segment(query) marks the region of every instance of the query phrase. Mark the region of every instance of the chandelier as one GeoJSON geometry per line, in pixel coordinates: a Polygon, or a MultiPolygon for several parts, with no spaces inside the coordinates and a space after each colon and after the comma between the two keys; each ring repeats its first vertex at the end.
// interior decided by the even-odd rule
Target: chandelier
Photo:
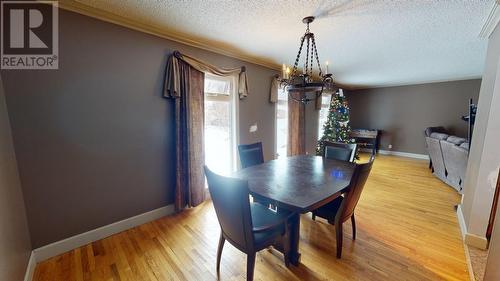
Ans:
{"type": "Polygon", "coordinates": [[[313,22],[316,17],[308,16],[301,21],[307,25],[305,33],[301,38],[300,45],[292,70],[283,65],[283,72],[280,81],[280,86],[288,92],[289,97],[296,101],[306,104],[311,101],[320,97],[324,90],[332,90],[334,83],[332,74],[328,74],[328,64],[326,64],[326,73],[323,73],[320,63],[315,41],[314,33],[310,33],[309,24],[313,22]],[[304,46],[306,42],[306,47],[304,59],[304,66],[300,74],[298,68],[304,46]],[[313,67],[314,61],[316,62],[318,70],[316,77],[313,71],[313,67]]]}

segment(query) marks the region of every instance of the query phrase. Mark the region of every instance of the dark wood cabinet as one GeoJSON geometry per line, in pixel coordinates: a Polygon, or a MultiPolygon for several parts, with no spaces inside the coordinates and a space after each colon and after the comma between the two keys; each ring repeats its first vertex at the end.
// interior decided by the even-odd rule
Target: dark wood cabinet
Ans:
{"type": "Polygon", "coordinates": [[[366,129],[353,129],[351,132],[350,136],[355,139],[355,141],[358,145],[358,149],[361,148],[368,149],[372,151],[372,155],[377,153],[379,149],[380,135],[380,130],[366,129]]]}

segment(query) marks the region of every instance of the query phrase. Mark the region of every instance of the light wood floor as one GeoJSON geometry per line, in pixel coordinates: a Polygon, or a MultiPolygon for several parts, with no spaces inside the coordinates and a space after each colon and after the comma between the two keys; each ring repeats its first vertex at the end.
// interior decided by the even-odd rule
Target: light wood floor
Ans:
{"type": "MultiPolygon", "coordinates": [[[[300,249],[302,259],[299,267],[285,268],[281,254],[273,250],[264,250],[257,254],[254,280],[469,280],[463,246],[454,208],[461,198],[457,193],[434,177],[427,168],[427,162],[391,156],[378,156],[356,211],[357,229],[357,240],[352,242],[349,221],[345,227],[343,257],[339,261],[335,256],[335,242],[334,227],[321,220],[314,222],[309,215],[302,215],[300,249]]],[[[198,207],[148,223],[74,250],[38,264],[36,268],[34,280],[216,280],[215,264],[216,250],[220,230],[211,202],[207,202],[198,207]]],[[[220,280],[244,280],[246,256],[226,242],[222,257],[220,280]]]]}

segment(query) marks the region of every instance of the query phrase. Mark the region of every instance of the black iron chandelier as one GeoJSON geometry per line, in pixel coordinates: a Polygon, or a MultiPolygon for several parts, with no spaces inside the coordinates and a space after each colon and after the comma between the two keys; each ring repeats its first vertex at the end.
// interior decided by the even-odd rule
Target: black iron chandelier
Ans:
{"type": "Polygon", "coordinates": [[[283,72],[280,81],[280,86],[284,88],[288,93],[289,97],[296,101],[306,104],[309,102],[321,97],[324,90],[332,90],[334,83],[332,74],[328,73],[328,63],[326,69],[326,73],[323,73],[320,63],[315,41],[314,33],[310,33],[309,24],[313,22],[316,17],[308,16],[302,20],[307,26],[305,34],[301,37],[299,50],[294,64],[292,70],[283,65],[283,72]],[[298,70],[299,63],[304,45],[306,42],[306,50],[304,60],[304,66],[300,74],[298,70]],[[314,59],[317,64],[318,70],[316,77],[313,72],[313,67],[314,59]]]}

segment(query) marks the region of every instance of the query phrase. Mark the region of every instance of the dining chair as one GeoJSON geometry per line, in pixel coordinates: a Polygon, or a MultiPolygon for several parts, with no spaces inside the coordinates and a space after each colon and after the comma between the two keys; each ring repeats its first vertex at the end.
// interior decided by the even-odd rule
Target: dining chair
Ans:
{"type": "Polygon", "coordinates": [[[245,168],[263,163],[264,163],[264,159],[262,146],[262,142],[256,142],[258,143],[248,144],[242,144],[238,145],[238,148],[241,165],[242,168],[245,168]]]}
{"type": "Polygon", "coordinates": [[[260,204],[250,203],[249,196],[248,181],[220,176],[214,173],[206,166],[204,166],[205,174],[207,178],[209,190],[221,229],[221,231],[217,253],[217,260],[216,267],[218,275],[220,270],[220,263],[223,247],[226,240],[230,242],[234,247],[247,254],[247,280],[253,280],[256,253],[278,242],[283,249],[284,255],[285,265],[289,267],[289,251],[290,247],[289,240],[288,220],[292,213],[282,210],[275,212],[260,204]]]}
{"type": "Polygon", "coordinates": [[[342,226],[345,221],[351,219],[353,238],[354,241],[356,237],[356,229],[354,212],[367,179],[370,173],[374,160],[374,156],[372,156],[369,162],[361,164],[356,164],[352,178],[349,185],[348,189],[344,195],[337,198],[331,202],[313,211],[313,219],[317,216],[326,219],[330,224],[335,225],[337,250],[337,258],[341,258],[343,237],[343,230],[342,226]]]}
{"type": "Polygon", "coordinates": [[[357,150],[357,143],[348,143],[350,144],[335,142],[325,141],[324,144],[325,145],[324,156],[325,158],[338,160],[345,161],[354,162],[356,156],[357,150]]]}
{"type": "MultiPolygon", "coordinates": [[[[239,155],[242,169],[260,164],[264,163],[264,159],[262,146],[262,142],[259,142],[251,144],[242,144],[238,145],[239,155]]],[[[274,207],[270,201],[264,198],[260,198],[253,195],[253,201],[262,204],[266,206],[274,208],[274,207]]]]}

